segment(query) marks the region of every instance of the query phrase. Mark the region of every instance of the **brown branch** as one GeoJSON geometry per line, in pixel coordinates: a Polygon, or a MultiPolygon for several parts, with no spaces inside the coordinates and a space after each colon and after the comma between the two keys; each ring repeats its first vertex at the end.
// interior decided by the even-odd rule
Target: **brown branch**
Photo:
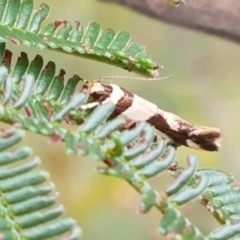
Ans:
{"type": "Polygon", "coordinates": [[[231,40],[236,42],[240,42],[240,0],[186,0],[186,5],[182,4],[178,7],[167,3],[167,0],[102,0],[100,1],[121,4],[147,15],[168,23],[180,26],[197,30],[231,40]]]}

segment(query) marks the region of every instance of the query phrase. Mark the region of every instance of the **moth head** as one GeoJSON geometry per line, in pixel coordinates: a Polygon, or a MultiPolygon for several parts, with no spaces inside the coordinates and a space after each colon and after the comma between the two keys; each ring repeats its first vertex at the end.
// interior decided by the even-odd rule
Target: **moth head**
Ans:
{"type": "Polygon", "coordinates": [[[99,82],[95,81],[91,81],[91,83],[90,81],[88,86],[89,92],[89,94],[97,93],[102,92],[104,92],[105,88],[104,85],[99,82]]]}
{"type": "Polygon", "coordinates": [[[105,88],[103,84],[102,84],[97,80],[93,80],[91,81],[85,81],[83,86],[84,87],[82,88],[87,90],[89,94],[91,94],[95,92],[100,92],[104,91],[105,88]]]}
{"type": "Polygon", "coordinates": [[[97,80],[93,80],[91,81],[84,81],[83,90],[84,91],[90,96],[93,98],[87,103],[81,106],[81,110],[82,108],[84,110],[93,108],[99,105],[106,97],[105,94],[106,96],[105,86],[98,81],[97,80]]]}
{"type": "Polygon", "coordinates": [[[189,138],[186,141],[186,143],[188,147],[200,150],[213,151],[218,151],[221,145],[221,135],[220,130],[216,128],[204,127],[199,127],[199,126],[196,128],[191,130],[189,134],[189,138]]]}

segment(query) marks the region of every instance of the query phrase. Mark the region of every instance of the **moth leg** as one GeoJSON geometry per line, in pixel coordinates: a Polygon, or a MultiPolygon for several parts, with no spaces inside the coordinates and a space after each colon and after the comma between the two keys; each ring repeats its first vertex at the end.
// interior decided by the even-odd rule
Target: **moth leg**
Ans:
{"type": "MultiPolygon", "coordinates": [[[[182,169],[175,160],[168,168],[169,171],[171,171],[171,173],[177,176],[181,170],[182,169]]],[[[169,146],[171,146],[175,148],[175,150],[178,150],[176,149],[182,145],[180,144],[178,144],[172,140],[171,140],[169,141],[168,141],[166,145],[169,146]]]]}
{"type": "Polygon", "coordinates": [[[83,110],[95,108],[96,106],[101,105],[104,99],[105,99],[104,96],[101,96],[98,100],[93,102],[87,103],[82,105],[81,108],[83,110]]]}

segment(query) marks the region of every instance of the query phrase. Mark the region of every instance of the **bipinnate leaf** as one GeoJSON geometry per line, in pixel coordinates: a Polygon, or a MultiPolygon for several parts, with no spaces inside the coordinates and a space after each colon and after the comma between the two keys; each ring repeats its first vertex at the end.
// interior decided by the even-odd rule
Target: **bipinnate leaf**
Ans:
{"type": "Polygon", "coordinates": [[[125,31],[116,32],[112,29],[102,30],[97,22],[92,22],[85,26],[77,20],[74,27],[67,20],[57,20],[42,28],[42,24],[49,14],[49,7],[45,4],[41,4],[39,8],[35,11],[33,6],[34,0],[0,0],[0,23],[0,42],[4,42],[8,40],[18,45],[23,44],[27,46],[35,46],[41,49],[47,49],[59,51],[69,54],[91,59],[118,66],[124,69],[142,74],[148,76],[158,76],[158,70],[159,66],[152,60],[150,55],[145,51],[145,47],[141,43],[131,42],[130,34],[125,31]]]}
{"type": "Polygon", "coordinates": [[[53,183],[49,181],[49,174],[45,171],[39,169],[40,159],[36,157],[31,159],[27,159],[31,153],[32,150],[26,146],[15,147],[16,144],[20,142],[24,135],[23,131],[11,127],[9,128],[1,129],[0,134],[0,179],[1,205],[0,230],[2,239],[47,239],[58,236],[59,237],[69,236],[69,239],[75,239],[79,238],[81,234],[81,230],[74,219],[63,216],[64,210],[64,206],[58,203],[57,196],[58,196],[53,183]]]}

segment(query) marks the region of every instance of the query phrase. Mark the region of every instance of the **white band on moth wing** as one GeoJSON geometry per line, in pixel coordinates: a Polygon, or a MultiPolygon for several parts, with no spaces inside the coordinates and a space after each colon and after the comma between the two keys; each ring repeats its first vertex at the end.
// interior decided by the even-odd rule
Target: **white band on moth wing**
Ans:
{"type": "Polygon", "coordinates": [[[146,100],[136,95],[134,95],[133,101],[131,106],[125,111],[121,114],[124,116],[135,121],[145,121],[149,119],[149,117],[150,117],[156,114],[158,109],[157,105],[146,100]]]}
{"type": "MultiPolygon", "coordinates": [[[[175,131],[180,131],[178,130],[184,127],[181,127],[180,123],[183,123],[186,121],[184,120],[172,113],[164,111],[165,110],[159,109],[158,108],[158,113],[161,114],[166,121],[168,125],[169,125],[171,129],[175,131]]],[[[183,124],[181,125],[184,126],[183,124]]]]}
{"type": "Polygon", "coordinates": [[[124,97],[124,93],[119,86],[118,86],[114,84],[109,84],[112,88],[112,92],[108,98],[103,101],[103,103],[111,102],[116,106],[119,100],[124,97]]]}

